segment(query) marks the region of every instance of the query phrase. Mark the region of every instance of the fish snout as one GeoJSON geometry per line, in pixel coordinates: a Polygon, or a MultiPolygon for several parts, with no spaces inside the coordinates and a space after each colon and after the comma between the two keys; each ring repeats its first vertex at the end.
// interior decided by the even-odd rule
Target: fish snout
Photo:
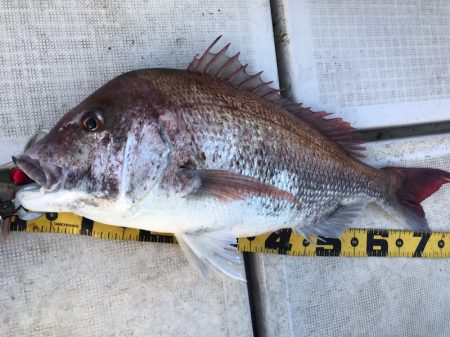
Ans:
{"type": "Polygon", "coordinates": [[[19,168],[25,172],[28,176],[42,187],[46,191],[50,192],[58,189],[62,187],[63,179],[63,169],[60,167],[54,164],[43,162],[26,154],[25,154],[17,158],[16,163],[19,168]]]}

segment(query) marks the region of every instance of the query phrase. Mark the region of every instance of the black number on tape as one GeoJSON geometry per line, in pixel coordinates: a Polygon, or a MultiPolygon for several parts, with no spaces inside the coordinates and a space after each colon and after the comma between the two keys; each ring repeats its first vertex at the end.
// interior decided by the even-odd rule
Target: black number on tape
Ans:
{"type": "Polygon", "coordinates": [[[382,238],[388,238],[389,234],[387,230],[369,230],[367,233],[367,256],[386,256],[388,252],[388,241],[382,238]]]}
{"type": "Polygon", "coordinates": [[[83,235],[92,235],[94,223],[94,221],[83,217],[82,220],[81,225],[81,229],[80,234],[83,235]]]}
{"type": "Polygon", "coordinates": [[[341,252],[341,242],[339,239],[331,238],[323,238],[321,237],[317,239],[316,250],[316,254],[319,256],[339,256],[341,252]]]}
{"type": "Polygon", "coordinates": [[[281,230],[271,233],[267,239],[265,241],[265,248],[268,249],[277,249],[279,254],[287,254],[290,250],[292,246],[289,241],[290,241],[290,237],[292,233],[292,229],[281,229],[281,230]]]}
{"type": "Polygon", "coordinates": [[[416,237],[421,237],[421,239],[413,255],[413,257],[421,257],[425,248],[426,245],[431,235],[431,233],[429,232],[414,232],[413,236],[416,237]]]}
{"type": "Polygon", "coordinates": [[[11,226],[11,230],[20,231],[24,231],[26,230],[26,226],[27,224],[25,220],[20,219],[16,217],[14,221],[12,222],[11,226]]]}

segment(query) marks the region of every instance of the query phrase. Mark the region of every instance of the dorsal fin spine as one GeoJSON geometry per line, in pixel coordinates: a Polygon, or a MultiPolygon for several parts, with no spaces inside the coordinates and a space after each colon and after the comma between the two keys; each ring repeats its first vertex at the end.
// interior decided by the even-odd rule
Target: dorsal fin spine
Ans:
{"type": "MultiPolygon", "coordinates": [[[[281,103],[285,98],[283,97],[281,97],[273,101],[271,102],[275,104],[281,103]]],[[[283,106],[283,108],[285,108],[290,104],[283,106]]]]}
{"type": "Polygon", "coordinates": [[[277,94],[281,91],[278,89],[272,89],[272,90],[261,96],[261,98],[265,98],[271,95],[277,93],[277,94]]]}
{"type": "Polygon", "coordinates": [[[228,66],[238,59],[240,54],[240,51],[233,56],[219,68],[217,72],[214,76],[216,76],[218,79],[222,75],[227,66],[228,66]]]}
{"type": "Polygon", "coordinates": [[[229,82],[233,82],[233,81],[241,72],[245,72],[246,68],[247,68],[248,64],[244,64],[246,65],[242,65],[237,71],[236,69],[236,72],[231,75],[230,76],[228,79],[229,82]]]}
{"type": "Polygon", "coordinates": [[[250,76],[239,84],[238,86],[239,88],[243,88],[244,85],[250,82],[254,79],[260,76],[263,72],[264,71],[261,71],[255,74],[250,76]]]}
{"type": "Polygon", "coordinates": [[[196,65],[195,70],[198,70],[199,66],[206,57],[211,50],[214,46],[220,39],[223,36],[221,35],[217,37],[205,51],[200,58],[196,65]]]}
{"type": "Polygon", "coordinates": [[[186,70],[195,72],[204,73],[219,79],[229,82],[236,87],[250,92],[274,104],[302,120],[318,130],[323,134],[340,145],[348,153],[356,157],[363,157],[361,151],[365,149],[362,145],[362,140],[359,134],[352,128],[350,124],[344,121],[339,117],[325,118],[333,114],[323,111],[315,112],[311,111],[309,107],[303,107],[301,104],[295,103],[289,98],[285,98],[280,95],[280,90],[269,87],[274,81],[264,82],[261,77],[262,72],[250,75],[246,70],[248,65],[242,65],[238,59],[240,54],[239,52],[230,57],[226,55],[230,45],[228,44],[216,53],[212,53],[211,50],[217,43],[221,37],[221,35],[213,41],[200,58],[197,54],[186,70]]]}
{"type": "Polygon", "coordinates": [[[196,55],[192,61],[188,66],[187,70],[192,71],[194,70],[193,67],[197,62],[199,54],[196,54],[196,55]]]}
{"type": "Polygon", "coordinates": [[[210,68],[215,61],[222,55],[225,54],[228,49],[230,45],[230,43],[229,43],[224,47],[209,61],[205,67],[204,71],[205,73],[209,73],[210,68]]]}
{"type": "Polygon", "coordinates": [[[272,81],[268,81],[270,82],[264,82],[260,84],[250,91],[253,93],[254,93],[259,89],[262,87],[270,85],[270,84],[274,82],[272,81]]]}

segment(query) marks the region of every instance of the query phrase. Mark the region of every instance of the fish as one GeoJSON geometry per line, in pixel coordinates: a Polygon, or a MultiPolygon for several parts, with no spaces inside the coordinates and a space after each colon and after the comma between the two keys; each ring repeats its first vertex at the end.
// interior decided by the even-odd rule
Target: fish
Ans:
{"type": "Polygon", "coordinates": [[[349,123],[324,111],[314,111],[284,96],[261,77],[262,72],[250,73],[239,60],[239,54],[228,55],[229,43],[216,51],[220,36],[200,55],[196,55],[186,70],[160,68],[136,70],[122,74],[106,83],[61,118],[52,129],[26,150],[16,161],[18,167],[37,183],[37,187],[20,190],[16,196],[19,203],[28,210],[42,212],[71,212],[106,224],[174,234],[188,261],[206,277],[210,269],[216,269],[233,278],[244,279],[241,259],[235,246],[236,239],[289,228],[309,239],[315,237],[338,238],[369,203],[376,203],[405,227],[415,230],[430,230],[421,202],[450,181],[450,173],[439,169],[394,167],[374,168],[360,161],[365,152],[361,138],[349,123]]]}

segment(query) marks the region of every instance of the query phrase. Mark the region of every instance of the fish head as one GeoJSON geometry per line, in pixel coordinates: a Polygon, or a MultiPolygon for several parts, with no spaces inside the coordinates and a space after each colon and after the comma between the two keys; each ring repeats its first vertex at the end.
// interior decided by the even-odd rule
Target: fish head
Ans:
{"type": "Polygon", "coordinates": [[[26,203],[31,191],[22,194],[20,201],[24,207],[38,211],[72,211],[75,204],[82,198],[92,205],[94,198],[97,204],[114,203],[119,197],[137,198],[154,186],[165,163],[168,147],[161,134],[158,119],[160,97],[156,93],[144,72],[137,71],[118,76],[99,89],[61,118],[47,134],[25,151],[23,155],[17,158],[17,165],[40,186],[39,202],[33,195],[33,203],[26,203]],[[58,198],[65,201],[67,207],[61,204],[55,209],[48,203],[55,203],[55,198],[46,198],[47,194],[72,192],[72,198],[58,198]]]}

